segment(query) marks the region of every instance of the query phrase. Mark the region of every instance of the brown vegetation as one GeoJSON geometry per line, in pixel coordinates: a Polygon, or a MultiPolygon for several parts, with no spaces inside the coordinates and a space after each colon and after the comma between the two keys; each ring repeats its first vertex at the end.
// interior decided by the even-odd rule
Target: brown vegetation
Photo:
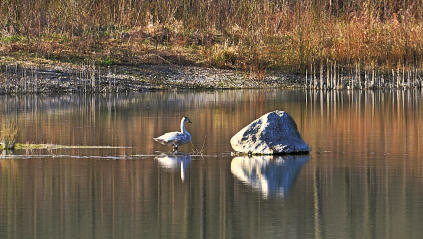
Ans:
{"type": "Polygon", "coordinates": [[[18,135],[18,129],[16,125],[16,122],[12,121],[7,121],[7,120],[2,124],[1,128],[0,137],[0,148],[3,149],[12,149],[15,147],[17,135],[18,135]]]}
{"type": "Polygon", "coordinates": [[[358,64],[371,68],[375,67],[387,72],[399,65],[409,67],[421,67],[423,52],[423,0],[406,1],[382,0],[308,0],[304,1],[292,0],[230,0],[224,1],[210,0],[159,0],[153,1],[131,0],[75,0],[71,1],[57,0],[28,0],[23,2],[16,0],[3,0],[0,4],[0,54],[10,56],[27,56],[78,63],[89,59],[105,65],[112,64],[160,63],[191,64],[235,68],[256,73],[259,79],[265,69],[275,69],[287,71],[303,72],[313,64],[325,64],[329,62],[353,68],[358,64]]]}

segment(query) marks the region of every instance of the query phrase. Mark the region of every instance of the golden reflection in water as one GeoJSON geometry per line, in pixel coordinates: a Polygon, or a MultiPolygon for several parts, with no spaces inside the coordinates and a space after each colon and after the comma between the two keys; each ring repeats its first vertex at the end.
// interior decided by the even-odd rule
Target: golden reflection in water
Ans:
{"type": "Polygon", "coordinates": [[[334,92],[327,94],[320,92],[310,92],[306,95],[307,109],[307,118],[316,120],[310,120],[304,131],[303,135],[314,148],[312,154],[317,159],[310,162],[311,173],[315,194],[315,236],[324,238],[329,236],[361,238],[383,238],[418,237],[420,229],[415,219],[421,216],[416,212],[423,209],[419,199],[423,191],[420,189],[423,182],[422,151],[423,133],[421,123],[423,119],[422,91],[394,91],[392,92],[349,92],[345,94],[334,92]],[[336,232],[331,228],[344,228],[336,232]]]}
{"type": "MultiPolygon", "coordinates": [[[[236,132],[250,122],[265,113],[275,109],[285,110],[293,116],[304,139],[312,148],[309,161],[301,167],[284,198],[267,196],[240,181],[231,171],[232,157],[193,159],[186,168],[183,183],[180,170],[168,170],[152,157],[133,160],[57,159],[0,159],[0,238],[48,237],[53,238],[166,238],[207,237],[234,238],[308,237],[323,238],[418,238],[423,232],[420,223],[423,219],[421,199],[423,195],[422,136],[423,105],[421,92],[410,91],[374,92],[296,92],[276,91],[235,91],[188,93],[149,93],[135,96],[95,97],[84,98],[71,96],[53,98],[28,96],[21,98],[7,98],[8,105],[0,105],[1,117],[15,117],[22,129],[20,137],[34,143],[43,143],[134,146],[134,150],[122,149],[106,151],[88,150],[55,151],[50,153],[113,155],[151,153],[169,150],[149,140],[154,136],[177,128],[181,115],[189,115],[193,122],[188,129],[193,135],[195,145],[201,144],[206,135],[206,153],[218,153],[230,151],[229,139],[236,132]]],[[[187,144],[182,151],[189,152],[192,148],[187,144]]]]}

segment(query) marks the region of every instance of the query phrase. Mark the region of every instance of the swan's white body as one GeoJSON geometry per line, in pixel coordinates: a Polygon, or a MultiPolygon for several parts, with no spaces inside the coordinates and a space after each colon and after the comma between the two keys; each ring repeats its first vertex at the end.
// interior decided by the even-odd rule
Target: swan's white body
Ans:
{"type": "Polygon", "coordinates": [[[191,137],[190,133],[186,130],[185,125],[186,122],[191,123],[190,119],[187,117],[183,117],[180,124],[181,128],[181,132],[169,132],[162,135],[156,138],[152,138],[156,141],[164,145],[171,145],[173,146],[173,150],[176,151],[177,150],[179,145],[182,145],[191,142],[191,137]]]}

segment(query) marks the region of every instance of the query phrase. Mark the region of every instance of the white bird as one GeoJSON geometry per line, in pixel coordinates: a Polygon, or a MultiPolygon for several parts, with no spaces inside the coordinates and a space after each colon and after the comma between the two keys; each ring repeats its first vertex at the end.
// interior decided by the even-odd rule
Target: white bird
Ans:
{"type": "Polygon", "coordinates": [[[181,132],[169,132],[162,135],[156,138],[152,138],[156,141],[164,145],[171,145],[173,146],[173,150],[174,152],[178,150],[178,146],[181,145],[188,143],[191,141],[191,137],[190,133],[186,130],[185,125],[185,123],[192,123],[188,117],[183,117],[180,124],[181,128],[181,132]]]}

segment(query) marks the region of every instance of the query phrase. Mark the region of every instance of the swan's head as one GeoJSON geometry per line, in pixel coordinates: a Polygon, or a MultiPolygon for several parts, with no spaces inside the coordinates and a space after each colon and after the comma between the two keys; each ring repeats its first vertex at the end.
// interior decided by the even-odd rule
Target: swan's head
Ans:
{"type": "Polygon", "coordinates": [[[184,116],[182,119],[183,122],[186,123],[192,123],[190,119],[188,117],[184,116]]]}

